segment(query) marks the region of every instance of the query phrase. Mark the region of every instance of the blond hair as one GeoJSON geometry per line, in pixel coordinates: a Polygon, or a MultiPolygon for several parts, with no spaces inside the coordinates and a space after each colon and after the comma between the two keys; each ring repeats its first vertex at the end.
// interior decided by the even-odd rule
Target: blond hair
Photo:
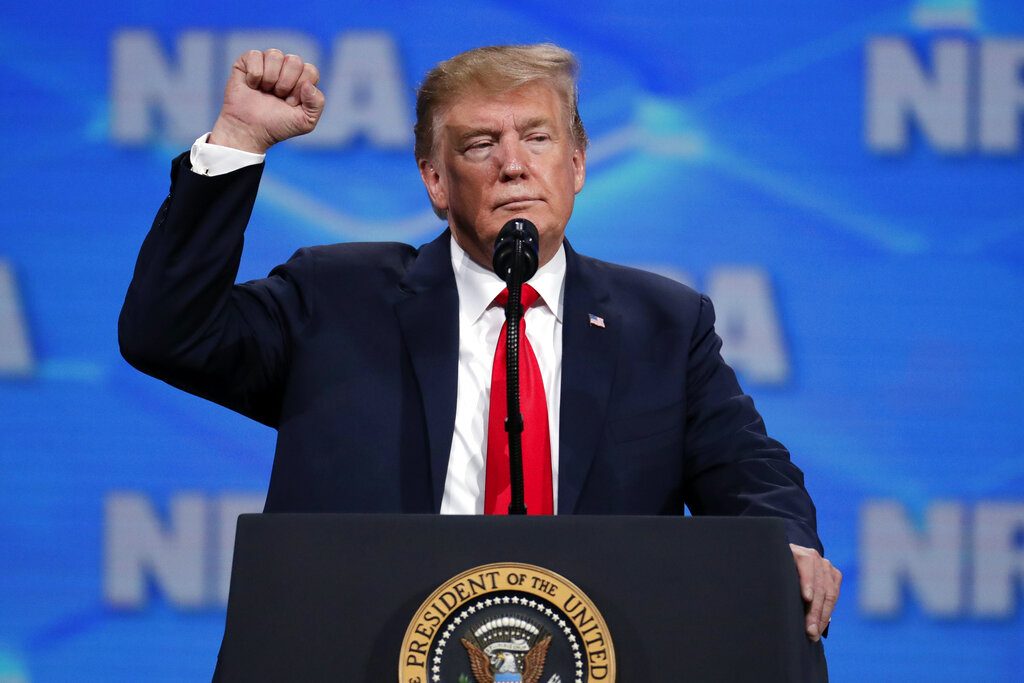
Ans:
{"type": "Polygon", "coordinates": [[[588,140],[578,109],[578,92],[577,85],[578,63],[573,54],[567,50],[550,43],[543,44],[480,47],[464,52],[438,64],[428,72],[417,93],[414,155],[417,161],[430,158],[434,151],[438,124],[444,112],[461,97],[470,93],[501,94],[535,81],[545,81],[554,89],[562,103],[565,120],[569,122],[569,131],[578,149],[586,149],[588,140]]]}

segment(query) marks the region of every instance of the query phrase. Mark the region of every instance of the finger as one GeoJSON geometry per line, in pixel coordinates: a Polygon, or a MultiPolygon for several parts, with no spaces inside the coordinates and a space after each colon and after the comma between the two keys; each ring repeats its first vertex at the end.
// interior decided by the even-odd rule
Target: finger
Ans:
{"type": "Polygon", "coordinates": [[[311,83],[307,81],[302,84],[299,96],[300,98],[300,105],[308,117],[314,122],[318,120],[324,107],[325,99],[323,92],[311,83]]]}
{"type": "Polygon", "coordinates": [[[306,62],[303,66],[301,74],[291,91],[287,96],[285,101],[290,105],[294,106],[300,103],[302,90],[305,83],[310,83],[315,86],[319,80],[319,70],[312,64],[306,62]]]}
{"type": "Polygon", "coordinates": [[[284,58],[283,52],[275,48],[271,48],[264,52],[264,71],[260,85],[260,89],[266,92],[271,92],[275,87],[279,77],[284,58]]]}
{"type": "Polygon", "coordinates": [[[240,65],[240,69],[244,74],[245,84],[252,89],[258,89],[263,76],[264,66],[263,53],[257,50],[251,50],[241,56],[239,60],[240,65]]]}
{"type": "Polygon", "coordinates": [[[813,598],[815,564],[814,557],[809,549],[791,544],[790,545],[798,573],[802,599],[809,604],[813,598]]]}
{"type": "Polygon", "coordinates": [[[276,96],[284,98],[290,94],[302,73],[303,66],[303,62],[301,58],[294,54],[289,54],[284,57],[279,77],[273,91],[276,96]]]}
{"type": "Polygon", "coordinates": [[[822,611],[826,594],[826,584],[824,567],[821,561],[816,558],[812,600],[806,618],[806,631],[813,641],[817,641],[823,628],[822,621],[822,611]]]}
{"type": "Polygon", "coordinates": [[[301,78],[305,80],[309,80],[314,86],[317,85],[320,79],[320,73],[318,68],[313,63],[305,63],[303,66],[303,74],[301,78]]]}
{"type": "Polygon", "coordinates": [[[827,560],[823,560],[826,569],[825,574],[826,583],[825,586],[825,596],[820,625],[821,631],[830,622],[834,608],[838,600],[842,578],[841,572],[837,569],[827,560]]]}

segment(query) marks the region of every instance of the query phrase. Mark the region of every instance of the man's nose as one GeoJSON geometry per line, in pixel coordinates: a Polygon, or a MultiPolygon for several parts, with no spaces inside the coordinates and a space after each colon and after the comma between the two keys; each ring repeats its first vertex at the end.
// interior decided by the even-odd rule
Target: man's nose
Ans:
{"type": "Polygon", "coordinates": [[[505,140],[500,145],[500,167],[501,179],[507,181],[523,177],[527,171],[522,147],[519,141],[505,140]]]}

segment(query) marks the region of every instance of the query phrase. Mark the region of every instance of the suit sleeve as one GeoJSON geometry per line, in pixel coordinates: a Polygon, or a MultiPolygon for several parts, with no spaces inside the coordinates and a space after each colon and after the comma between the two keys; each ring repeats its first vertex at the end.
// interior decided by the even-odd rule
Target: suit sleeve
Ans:
{"type": "Polygon", "coordinates": [[[721,357],[721,340],[714,330],[715,315],[711,301],[702,295],[698,320],[691,343],[687,379],[686,503],[694,514],[778,516],[785,520],[789,542],[823,551],[816,530],[816,510],[803,484],[803,473],[791,460],[785,446],[767,435],[764,423],[751,398],[743,393],[732,370],[721,357]]]}
{"type": "Polygon", "coordinates": [[[313,306],[310,296],[314,257],[302,250],[264,279],[235,286],[245,231],[253,207],[263,164],[211,178],[191,172],[186,154],[172,163],[171,189],[143,243],[119,319],[118,334],[122,355],[135,367],[174,386],[216,402],[269,425],[277,426],[291,340],[309,318],[313,306]]]}

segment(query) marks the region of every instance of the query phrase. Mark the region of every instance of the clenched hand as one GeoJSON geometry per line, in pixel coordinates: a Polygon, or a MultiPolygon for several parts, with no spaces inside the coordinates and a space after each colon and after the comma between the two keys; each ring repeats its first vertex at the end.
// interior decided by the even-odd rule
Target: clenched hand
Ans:
{"type": "Polygon", "coordinates": [[[208,142],[256,153],[263,153],[275,143],[310,132],[315,128],[324,107],[324,95],[316,86],[319,79],[318,69],[295,54],[286,55],[274,48],[262,51],[252,50],[240,56],[233,65],[226,88],[222,108],[208,142]]]}

